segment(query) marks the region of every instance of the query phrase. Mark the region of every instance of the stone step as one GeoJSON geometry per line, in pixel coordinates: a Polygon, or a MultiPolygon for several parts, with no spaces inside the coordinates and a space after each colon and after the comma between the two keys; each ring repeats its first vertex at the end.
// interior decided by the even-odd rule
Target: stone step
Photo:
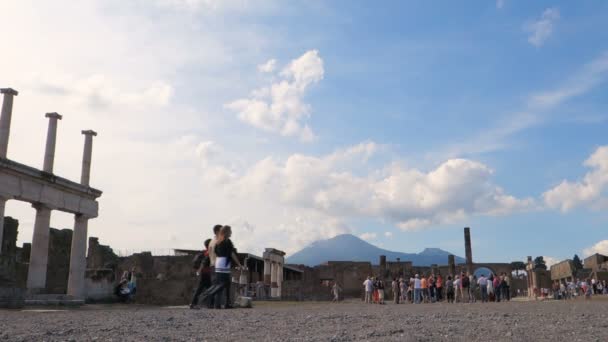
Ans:
{"type": "Polygon", "coordinates": [[[85,304],[84,299],[74,297],[69,295],[61,294],[31,294],[26,297],[24,302],[26,306],[80,306],[85,304]]]}

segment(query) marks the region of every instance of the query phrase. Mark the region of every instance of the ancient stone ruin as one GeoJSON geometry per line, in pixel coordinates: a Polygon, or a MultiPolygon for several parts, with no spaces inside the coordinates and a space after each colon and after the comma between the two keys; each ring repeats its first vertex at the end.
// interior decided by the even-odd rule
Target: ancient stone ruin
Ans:
{"type": "MultiPolygon", "coordinates": [[[[54,244],[50,239],[50,220],[52,211],[57,210],[74,214],[74,224],[69,251],[69,268],[64,271],[68,273],[67,294],[75,300],[84,300],[85,292],[86,249],[88,220],[98,216],[98,203],[96,199],[101,196],[102,192],[89,186],[92,151],[92,138],[97,134],[90,130],[81,131],[85,138],[80,184],[53,174],[57,127],[58,122],[63,117],[56,113],[47,113],[48,125],[46,144],[42,170],[13,161],[7,157],[14,97],[19,94],[15,89],[3,88],[0,92],[3,96],[3,100],[0,118],[0,227],[4,227],[4,214],[6,202],[11,199],[31,203],[36,210],[33,235],[28,262],[28,270],[26,284],[28,295],[33,296],[47,293],[47,270],[49,263],[49,248],[53,248],[54,244]]],[[[3,260],[8,258],[3,236],[4,229],[0,229],[0,255],[3,260]]],[[[13,294],[17,290],[8,283],[0,285],[4,290],[13,294]]],[[[0,298],[8,298],[0,293],[0,298]]]]}

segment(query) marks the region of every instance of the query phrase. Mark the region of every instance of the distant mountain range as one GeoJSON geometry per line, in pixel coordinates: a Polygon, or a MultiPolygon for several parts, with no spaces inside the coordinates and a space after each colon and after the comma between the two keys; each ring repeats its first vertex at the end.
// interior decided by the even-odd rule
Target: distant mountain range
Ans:
{"type": "MultiPolygon", "coordinates": [[[[420,253],[406,253],[390,251],[374,246],[351,234],[343,234],[330,239],[317,241],[288,257],[285,263],[294,264],[301,264],[311,266],[315,266],[330,261],[368,261],[375,265],[379,264],[379,255],[385,255],[388,261],[395,261],[398,257],[402,261],[410,261],[416,266],[430,266],[431,264],[446,265],[448,262],[448,255],[452,253],[436,248],[426,248],[420,253]]],[[[457,264],[466,262],[464,258],[456,256],[455,261],[457,264]]]]}

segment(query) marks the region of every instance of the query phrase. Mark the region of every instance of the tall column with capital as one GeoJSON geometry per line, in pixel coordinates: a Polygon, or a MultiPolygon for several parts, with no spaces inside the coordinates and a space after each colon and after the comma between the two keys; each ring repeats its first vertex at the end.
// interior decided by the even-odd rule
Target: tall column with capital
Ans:
{"type": "Polygon", "coordinates": [[[4,95],[3,100],[0,118],[0,158],[6,158],[7,154],[8,144],[9,140],[13,103],[13,98],[19,94],[16,90],[9,88],[0,88],[0,93],[4,95]]]}
{"type": "Polygon", "coordinates": [[[49,236],[51,209],[40,204],[36,204],[32,206],[36,209],[36,213],[34,227],[34,232],[32,241],[28,271],[27,286],[28,290],[40,291],[46,287],[46,278],[48,259],[49,236]]]}
{"type": "Polygon", "coordinates": [[[85,295],[85,282],[86,260],[86,246],[87,240],[88,220],[89,218],[83,215],[75,215],[75,223],[72,237],[71,246],[70,265],[68,281],[67,294],[75,297],[84,299],[85,295]]]}
{"type": "MultiPolygon", "coordinates": [[[[86,259],[86,249],[88,230],[88,223],[89,217],[81,214],[76,214],[73,234],[71,244],[70,266],[69,273],[67,294],[75,297],[84,299],[86,294],[85,283],[86,259]]],[[[81,178],[81,184],[85,186],[89,186],[90,178],[90,173],[92,153],[92,138],[98,134],[92,130],[82,131],[85,136],[85,141],[83,154],[81,178]]]]}
{"type": "Polygon", "coordinates": [[[47,134],[46,146],[45,151],[43,167],[43,171],[50,173],[54,172],[53,171],[54,160],[56,143],[57,125],[57,121],[62,119],[62,116],[57,113],[53,112],[54,113],[47,113],[46,116],[49,120],[47,134]]]}
{"type": "MultiPolygon", "coordinates": [[[[0,158],[6,158],[7,156],[8,145],[10,133],[10,129],[12,116],[13,98],[19,94],[16,90],[9,88],[1,88],[0,93],[4,95],[0,115],[0,158]]],[[[0,254],[2,252],[4,225],[4,215],[6,202],[6,198],[0,197],[0,254]]]]}
{"type": "Polygon", "coordinates": [[[90,178],[91,161],[92,157],[92,152],[93,136],[97,136],[97,133],[91,130],[81,131],[85,136],[85,142],[84,147],[82,164],[81,181],[81,185],[89,186],[90,178]]]}

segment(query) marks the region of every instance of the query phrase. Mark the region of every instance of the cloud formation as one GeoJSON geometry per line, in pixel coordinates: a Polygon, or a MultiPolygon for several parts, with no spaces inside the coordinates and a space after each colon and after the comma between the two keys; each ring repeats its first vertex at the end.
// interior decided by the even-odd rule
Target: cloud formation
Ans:
{"type": "Polygon", "coordinates": [[[539,19],[528,23],[524,26],[524,30],[530,34],[528,37],[528,42],[534,46],[539,47],[543,45],[546,40],[550,37],[553,32],[555,22],[560,18],[560,11],[556,8],[547,8],[542,14],[539,19]]]}
{"type": "Polygon", "coordinates": [[[600,146],[584,163],[585,166],[591,169],[581,180],[574,182],[564,180],[558,185],[543,194],[543,199],[548,207],[558,209],[563,212],[567,212],[576,207],[585,204],[593,205],[599,203],[602,195],[608,184],[608,146],[600,146]]]}
{"type": "MultiPolygon", "coordinates": [[[[433,224],[446,224],[458,222],[472,215],[501,215],[534,208],[534,200],[528,198],[520,199],[506,194],[503,189],[491,182],[493,171],[482,163],[464,159],[451,159],[426,172],[392,163],[382,167],[371,167],[367,161],[383,150],[375,142],[366,142],[319,157],[294,153],[282,162],[269,156],[238,171],[225,167],[222,173],[232,175],[221,182],[222,189],[232,198],[241,198],[259,202],[270,203],[279,208],[283,207],[314,212],[319,216],[339,222],[346,222],[352,219],[365,218],[391,223],[403,230],[420,229],[433,224]]],[[[203,168],[202,174],[207,179],[215,179],[205,175],[219,173],[214,168],[203,168]]],[[[215,161],[215,168],[220,167],[215,161]]]]}
{"type": "Polygon", "coordinates": [[[583,250],[583,253],[584,257],[587,257],[597,253],[605,255],[608,255],[608,240],[601,240],[592,246],[583,250]]]}
{"type": "MultiPolygon", "coordinates": [[[[323,62],[317,50],[310,50],[290,62],[280,73],[278,79],[268,86],[256,89],[252,92],[250,97],[235,100],[225,105],[225,107],[236,113],[240,120],[252,126],[265,131],[277,133],[283,136],[291,137],[296,136],[306,143],[314,140],[315,136],[312,130],[305,122],[310,116],[312,107],[303,100],[305,95],[310,86],[322,80],[324,76],[324,69],[323,62]]],[[[258,67],[259,71],[268,72],[274,69],[273,59],[258,67]]]]}

